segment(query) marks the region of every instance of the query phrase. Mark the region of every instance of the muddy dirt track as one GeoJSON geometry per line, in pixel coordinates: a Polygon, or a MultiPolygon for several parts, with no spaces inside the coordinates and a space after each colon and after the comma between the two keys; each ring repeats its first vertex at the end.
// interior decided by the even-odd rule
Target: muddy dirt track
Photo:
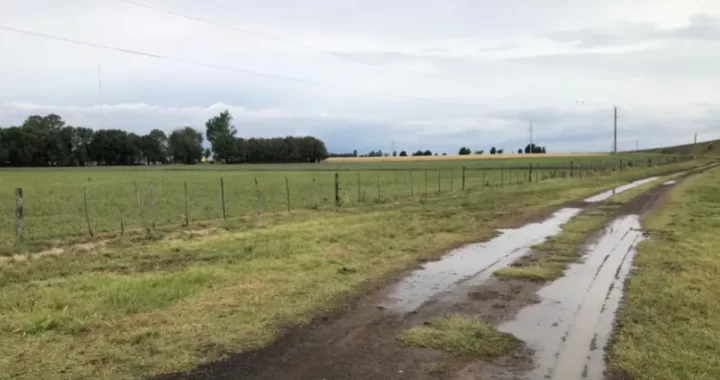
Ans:
{"type": "Polygon", "coordinates": [[[232,355],[225,360],[200,367],[188,373],[177,373],[158,376],[157,380],[203,379],[358,379],[438,379],[427,371],[427,364],[437,361],[449,362],[451,370],[441,378],[469,379],[604,379],[604,350],[621,297],[624,279],[629,271],[635,244],[643,238],[639,221],[646,212],[662,204],[663,197],[676,183],[672,182],[658,185],[622,207],[614,219],[600,236],[594,237],[584,250],[584,259],[570,266],[564,278],[545,284],[520,280],[501,280],[492,276],[493,272],[532,252],[530,247],[559,232],[563,224],[586,208],[612,196],[613,192],[600,194],[557,211],[541,222],[530,223],[520,228],[502,231],[498,237],[486,243],[473,244],[449,253],[437,262],[428,263],[401,279],[357,299],[348,311],[322,318],[305,327],[295,329],[271,346],[258,351],[232,355]],[[442,352],[402,346],[398,340],[399,333],[433,317],[448,314],[458,314],[476,317],[493,323],[499,330],[512,333],[527,343],[527,348],[519,353],[490,362],[470,362],[447,358],[442,352]]]}

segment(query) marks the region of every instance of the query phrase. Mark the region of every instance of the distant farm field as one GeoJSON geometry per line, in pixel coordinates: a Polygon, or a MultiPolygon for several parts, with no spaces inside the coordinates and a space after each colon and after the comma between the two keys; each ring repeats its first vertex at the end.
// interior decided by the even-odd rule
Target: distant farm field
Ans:
{"type": "MultiPolygon", "coordinates": [[[[612,171],[613,161],[608,156],[552,157],[544,156],[518,159],[374,162],[327,162],[316,164],[236,165],[178,165],[151,167],[108,167],[9,169],[0,170],[0,253],[13,252],[16,234],[15,205],[15,190],[23,188],[24,242],[29,244],[109,233],[117,234],[124,230],[149,230],[215,220],[255,217],[264,214],[306,209],[341,208],[409,201],[459,192],[497,187],[520,186],[529,182],[556,180],[571,177],[599,175],[612,171]],[[338,181],[337,195],[335,189],[336,177],[338,181]]],[[[675,162],[673,157],[623,156],[616,159],[617,168],[624,171],[675,162]]]]}
{"type": "Polygon", "coordinates": [[[449,161],[460,160],[464,161],[483,160],[512,160],[517,159],[530,160],[556,158],[565,158],[569,159],[576,158],[596,157],[609,156],[607,153],[558,153],[554,154],[531,155],[519,154],[511,154],[491,155],[487,154],[479,155],[473,154],[469,155],[425,156],[367,157],[332,157],[325,160],[329,163],[354,163],[377,162],[391,162],[428,161],[449,161]]]}

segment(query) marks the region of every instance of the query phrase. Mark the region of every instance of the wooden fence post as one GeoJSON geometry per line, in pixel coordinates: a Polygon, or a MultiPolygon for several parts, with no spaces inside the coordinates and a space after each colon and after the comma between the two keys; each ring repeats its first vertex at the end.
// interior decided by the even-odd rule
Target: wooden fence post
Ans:
{"type": "Polygon", "coordinates": [[[313,208],[316,209],[318,208],[317,198],[316,179],[317,178],[313,177],[313,208]]]}
{"type": "Polygon", "coordinates": [[[380,172],[377,172],[377,187],[378,203],[382,202],[381,201],[381,191],[380,176],[380,172]]]}
{"type": "Polygon", "coordinates": [[[466,188],[466,168],[464,165],[462,168],[462,180],[461,189],[463,192],[466,188]]]}
{"type": "Polygon", "coordinates": [[[224,183],[224,179],[222,176],[220,179],[221,194],[222,212],[223,220],[227,219],[226,211],[225,198],[224,183]]]}
{"type": "Polygon", "coordinates": [[[341,203],[340,196],[340,190],[339,173],[336,172],[335,175],[334,187],[335,189],[335,202],[337,207],[340,207],[341,203]]]}
{"type": "Polygon", "coordinates": [[[438,194],[441,193],[441,170],[438,170],[438,175],[437,190],[438,194]]]}
{"type": "Polygon", "coordinates": [[[189,226],[189,208],[188,195],[188,191],[187,180],[185,180],[184,183],[184,196],[185,216],[185,226],[189,226]]]}
{"type": "Polygon", "coordinates": [[[16,240],[19,244],[23,242],[24,228],[23,197],[23,188],[16,188],[16,205],[15,209],[16,223],[16,240]]]}
{"type": "Polygon", "coordinates": [[[148,185],[149,193],[149,197],[151,205],[151,209],[152,227],[154,230],[156,227],[156,219],[155,204],[154,200],[152,184],[150,182],[148,185]]]}
{"type": "Polygon", "coordinates": [[[261,191],[259,187],[259,183],[257,178],[255,177],[254,179],[256,191],[257,213],[258,218],[260,217],[261,213],[261,191]]]}
{"type": "Polygon", "coordinates": [[[91,226],[91,222],[90,222],[88,206],[87,201],[87,185],[84,185],[84,205],[86,220],[88,231],[90,236],[93,237],[94,235],[91,226]]]}
{"type": "Polygon", "coordinates": [[[414,187],[413,176],[413,172],[411,171],[409,172],[410,186],[410,197],[413,198],[414,198],[414,187]]]}
{"type": "Polygon", "coordinates": [[[424,194],[426,198],[428,195],[428,170],[426,169],[424,171],[425,187],[424,194]]]}
{"type": "Polygon", "coordinates": [[[122,208],[119,209],[120,216],[120,220],[121,236],[124,236],[124,213],[122,208]]]}
{"type": "Polygon", "coordinates": [[[532,183],[532,180],[533,166],[531,162],[529,165],[529,183],[532,183]]]}
{"type": "Polygon", "coordinates": [[[140,199],[139,190],[137,182],[135,182],[134,185],[135,189],[135,193],[136,203],[138,210],[140,209],[140,199]]]}
{"type": "Polygon", "coordinates": [[[287,208],[289,214],[291,211],[290,194],[290,190],[289,179],[287,176],[285,178],[286,186],[287,204],[287,208]]]}

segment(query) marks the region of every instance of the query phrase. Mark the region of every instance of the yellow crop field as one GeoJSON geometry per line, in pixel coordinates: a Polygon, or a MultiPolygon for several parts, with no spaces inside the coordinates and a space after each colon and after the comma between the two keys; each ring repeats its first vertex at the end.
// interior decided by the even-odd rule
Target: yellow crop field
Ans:
{"type": "Polygon", "coordinates": [[[421,156],[371,157],[332,157],[325,160],[330,163],[369,162],[397,162],[420,161],[440,161],[463,160],[502,160],[507,159],[554,158],[595,157],[608,156],[608,153],[557,153],[553,154],[538,154],[534,155],[526,154],[474,155],[421,156]]]}

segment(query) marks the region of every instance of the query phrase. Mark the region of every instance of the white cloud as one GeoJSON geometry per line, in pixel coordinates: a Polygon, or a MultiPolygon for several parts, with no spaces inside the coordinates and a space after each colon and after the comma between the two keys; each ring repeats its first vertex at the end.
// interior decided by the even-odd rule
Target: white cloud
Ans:
{"type": "Polygon", "coordinates": [[[146,0],[152,5],[344,54],[350,54],[370,65],[141,8],[115,0],[30,0],[22,1],[0,0],[0,25],[234,68],[305,79],[324,87],[79,46],[0,31],[0,125],[18,124],[30,113],[59,112],[70,124],[120,128],[141,132],[157,127],[167,130],[188,124],[201,129],[207,119],[226,107],[233,113],[242,132],[261,135],[308,134],[324,135],[335,150],[389,148],[393,140],[410,150],[429,147],[450,152],[470,139],[481,145],[493,142],[515,144],[525,141],[529,119],[536,119],[538,137],[552,142],[554,150],[596,150],[608,147],[604,134],[612,104],[619,104],[625,116],[622,140],[642,139],[646,145],[683,141],[697,130],[709,138],[718,124],[720,73],[713,64],[720,60],[720,4],[713,0],[630,1],[509,0],[504,2],[444,0],[349,1],[311,0],[296,3],[288,0],[234,1],[146,0]]]}

